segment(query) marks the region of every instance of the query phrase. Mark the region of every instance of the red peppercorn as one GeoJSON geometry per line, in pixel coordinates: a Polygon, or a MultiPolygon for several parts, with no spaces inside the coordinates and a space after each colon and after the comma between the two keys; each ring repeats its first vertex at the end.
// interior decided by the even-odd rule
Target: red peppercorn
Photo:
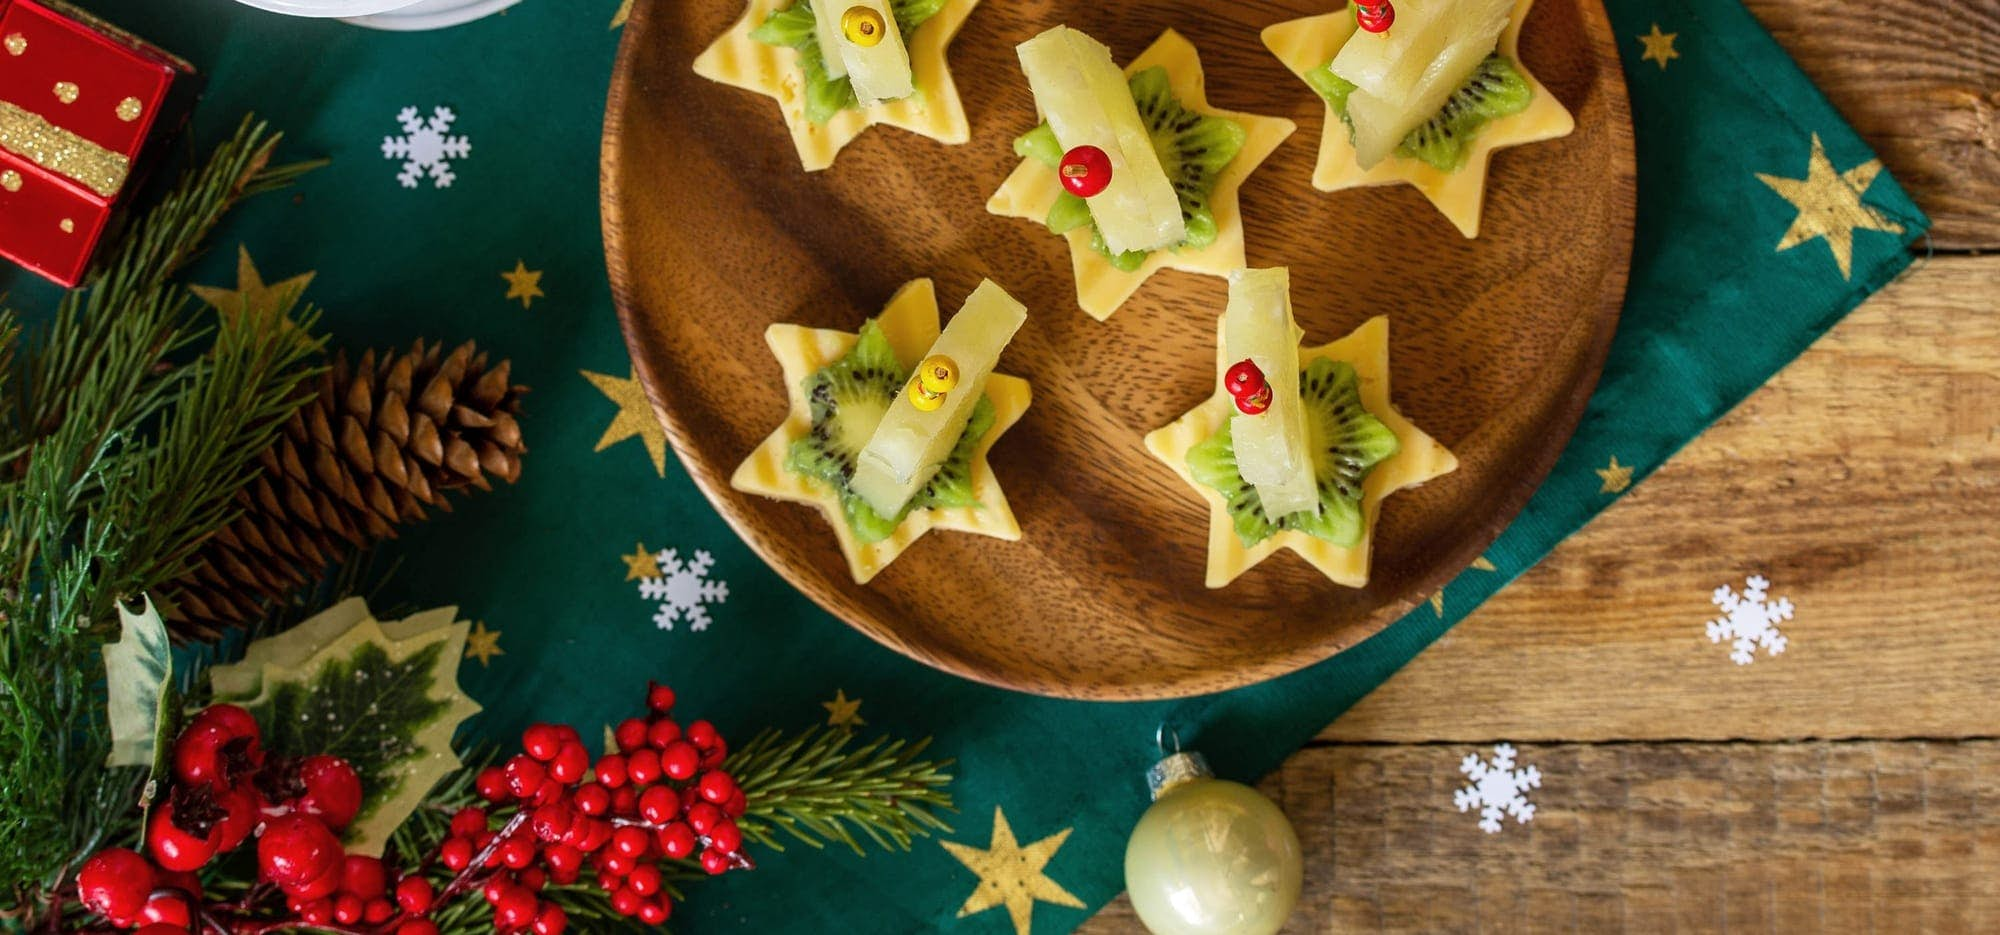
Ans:
{"type": "Polygon", "coordinates": [[[585,815],[601,815],[610,809],[613,795],[602,785],[586,784],[578,788],[571,798],[577,811],[585,815]]]}
{"type": "Polygon", "coordinates": [[[562,734],[554,725],[543,723],[536,723],[525,729],[522,736],[523,749],[533,759],[546,762],[554,758],[563,741],[562,734]]]}
{"type": "Polygon", "coordinates": [[[656,840],[662,853],[670,859],[683,859],[692,853],[698,841],[697,835],[685,822],[674,821],[664,825],[656,834],[656,840]]]}
{"type": "Polygon", "coordinates": [[[1268,410],[1273,398],[1272,390],[1266,386],[1253,393],[1235,398],[1235,405],[1240,412],[1249,415],[1258,415],[1268,410]]]}
{"type": "Polygon", "coordinates": [[[649,683],[647,702],[648,708],[654,712],[663,714],[671,710],[675,703],[676,699],[675,693],[670,687],[656,683],[649,683]]]}
{"type": "Polygon", "coordinates": [[[1358,28],[1371,33],[1385,33],[1394,22],[1394,8],[1388,0],[1378,0],[1373,4],[1356,6],[1356,17],[1358,28]]]}
{"type": "Polygon", "coordinates": [[[545,768],[538,762],[524,754],[511,757],[504,766],[507,787],[512,794],[523,799],[532,798],[541,788],[547,777],[545,768]]]}
{"type": "Polygon", "coordinates": [[[701,797],[708,802],[719,805],[729,800],[737,790],[737,786],[731,775],[724,771],[712,770],[702,775],[698,781],[696,786],[701,797]]]}
{"type": "Polygon", "coordinates": [[[450,834],[468,839],[488,829],[488,818],[484,810],[474,807],[461,808],[454,814],[449,827],[450,834]]]}
{"type": "Polygon", "coordinates": [[[614,731],[614,738],[620,751],[628,752],[646,745],[649,728],[647,721],[636,717],[622,720],[614,731]]]}
{"type": "Polygon", "coordinates": [[[626,757],[626,767],[631,782],[644,786],[657,782],[660,777],[662,768],[660,754],[649,748],[642,748],[631,752],[626,757]]]}
{"type": "Polygon", "coordinates": [[[177,810],[171,798],[154,810],[147,828],[146,843],[153,860],[162,869],[173,871],[194,871],[204,866],[216,855],[222,835],[219,822],[203,835],[180,827],[174,819],[177,810]]]}
{"type": "Polygon", "coordinates": [[[481,797],[496,803],[507,801],[509,795],[507,776],[502,768],[496,766],[483,769],[475,779],[476,790],[481,797]]]}
{"type": "Polygon", "coordinates": [[[440,847],[438,858],[443,865],[454,872],[464,870],[475,856],[473,844],[469,839],[461,837],[450,837],[440,847]]]}
{"type": "Polygon", "coordinates": [[[1251,359],[1245,359],[1234,364],[1226,371],[1223,382],[1225,391],[1233,397],[1239,398],[1262,389],[1266,386],[1266,379],[1260,368],[1251,359]]]}
{"type": "Polygon", "coordinates": [[[435,897],[435,891],[428,881],[415,875],[406,876],[397,883],[395,894],[395,902],[404,912],[419,915],[429,911],[435,897]]]}
{"type": "Polygon", "coordinates": [[[1111,183],[1113,168],[1108,156],[1102,149],[1091,145],[1083,145],[1071,149],[1064,153],[1059,163],[1058,174],[1064,188],[1072,194],[1082,198],[1090,198],[1102,192],[1111,183]]]}
{"type": "Polygon", "coordinates": [[[695,745],[685,740],[678,740],[670,743],[658,753],[658,761],[662,769],[668,777],[677,781],[684,781],[693,777],[699,768],[700,755],[695,745]]]}
{"type": "Polygon", "coordinates": [[[656,786],[646,790],[639,798],[638,807],[640,816],[650,823],[658,825],[671,820],[680,814],[681,808],[680,796],[671,788],[664,786],[656,786]]]}
{"type": "Polygon", "coordinates": [[[566,929],[568,920],[565,911],[556,905],[549,903],[542,906],[537,913],[530,929],[536,935],[561,935],[566,929]]]}
{"type": "Polygon", "coordinates": [[[672,742],[681,738],[682,731],[678,723],[671,719],[663,717],[655,721],[648,727],[645,737],[646,744],[656,749],[662,749],[672,742]]]}
{"type": "Polygon", "coordinates": [[[548,775],[557,782],[566,785],[580,782],[590,770],[590,760],[587,750],[579,743],[563,742],[548,764],[548,775]]]}

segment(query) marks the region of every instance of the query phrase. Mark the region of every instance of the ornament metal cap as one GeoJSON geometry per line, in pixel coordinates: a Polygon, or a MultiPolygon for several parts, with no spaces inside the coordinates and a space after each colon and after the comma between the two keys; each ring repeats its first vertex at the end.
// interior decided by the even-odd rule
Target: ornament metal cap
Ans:
{"type": "Polygon", "coordinates": [[[1172,732],[1163,724],[1156,733],[1156,744],[1164,756],[1147,770],[1146,778],[1151,798],[1155,801],[1176,787],[1198,779],[1210,778],[1214,775],[1201,753],[1181,751],[1177,732],[1172,732]],[[1173,751],[1168,753],[1166,739],[1170,732],[1173,738],[1173,751]]]}

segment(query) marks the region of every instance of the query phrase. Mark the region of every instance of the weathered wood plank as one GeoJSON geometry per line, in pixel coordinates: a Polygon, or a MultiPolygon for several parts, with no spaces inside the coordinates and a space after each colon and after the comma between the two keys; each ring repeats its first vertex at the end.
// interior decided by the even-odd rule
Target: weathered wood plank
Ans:
{"type": "Polygon", "coordinates": [[[1935,3],[1886,5],[1868,0],[1747,0],[1747,5],[1868,142],[1934,221],[1931,240],[1940,249],[1993,249],[2000,246],[2000,87],[2000,5],[1990,0],[1941,0],[1935,3]]]}
{"type": "MultiPolygon", "coordinates": [[[[2000,763],[2000,742],[1859,742],[1791,744],[1522,745],[1519,760],[1542,770],[1533,822],[1488,835],[1451,805],[1461,756],[1488,750],[1468,745],[1323,746],[1304,749],[1262,787],[1292,816],[1307,854],[1306,890],[1287,933],[1366,931],[1534,932],[1555,931],[1976,931],[2000,928],[2000,797],[1990,786],[2000,763]]],[[[1081,929],[1087,935],[1143,932],[1123,898],[1081,929]]]]}
{"type": "Polygon", "coordinates": [[[2000,328],[2000,257],[1939,257],[1858,310],[1794,364],[1529,574],[1505,590],[1323,733],[1324,739],[1349,741],[1674,739],[1989,736],[2000,721],[2000,328]],[[1798,606],[1785,654],[1738,667],[1704,636],[1712,589],[1757,571],[1798,606]]]}

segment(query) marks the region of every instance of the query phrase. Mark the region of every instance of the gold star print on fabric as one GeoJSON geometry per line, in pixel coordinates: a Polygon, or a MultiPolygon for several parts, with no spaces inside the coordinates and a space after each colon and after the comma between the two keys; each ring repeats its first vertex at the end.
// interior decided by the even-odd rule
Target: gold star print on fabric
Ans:
{"type": "MultiPolygon", "coordinates": [[[[1429,601],[1434,612],[1440,619],[1444,616],[1445,600],[1445,589],[1441,589],[1430,597],[1429,601]]],[[[1474,560],[1470,565],[1470,569],[1486,572],[1493,572],[1497,567],[1483,555],[1474,560]]]]}
{"type": "MultiPolygon", "coordinates": [[[[1156,66],[1165,69],[1173,95],[1188,111],[1231,120],[1241,125],[1247,135],[1241,151],[1218,174],[1209,200],[1219,234],[1208,246],[1191,250],[1153,250],[1138,268],[1128,273],[1113,267],[1108,259],[1091,248],[1091,225],[1086,225],[1062,235],[1068,240],[1080,309],[1100,321],[1109,317],[1156,272],[1164,268],[1219,277],[1247,265],[1239,193],[1248,176],[1297,128],[1289,119],[1216,109],[1208,104],[1205,89],[1206,76],[1196,49],[1188,40],[1170,28],[1125,68],[1127,77],[1156,66]]],[[[990,198],[986,210],[998,216],[1028,219],[1041,226],[1063,190],[1055,169],[1033,159],[1024,159],[990,198]]],[[[1047,234],[1045,225],[1036,233],[1047,234]]]]}
{"type": "MultiPolygon", "coordinates": [[[[790,408],[785,419],[736,470],[729,482],[735,490],[818,507],[833,530],[856,583],[864,584],[931,529],[967,532],[1013,541],[1020,539],[1021,530],[987,458],[994,443],[1020,418],[1032,399],[1028,382],[1020,378],[992,372],[984,390],[995,409],[994,423],[974,449],[970,463],[971,488],[978,507],[911,510],[887,538],[869,544],[857,540],[845,519],[837,490],[784,467],[791,443],[811,433],[810,401],[802,387],[808,377],[844,356],[857,340],[856,333],[776,323],[766,330],[766,341],[780,365],[790,408]]],[[[876,321],[904,367],[912,371],[940,333],[939,309],[932,280],[918,279],[905,284],[890,300],[876,321]]]]}
{"type": "Polygon", "coordinates": [[[621,0],[610,21],[608,29],[616,29],[624,25],[629,19],[633,6],[634,0],[621,0]]]}
{"type": "Polygon", "coordinates": [[[635,436],[640,438],[657,475],[664,476],[665,430],[655,415],[642,387],[635,378],[618,378],[610,375],[588,371],[578,371],[608,398],[618,405],[618,411],[593,450],[601,451],[614,444],[635,436]]]}
{"type": "Polygon", "coordinates": [[[1609,494],[1621,493],[1630,487],[1634,467],[1627,465],[1620,465],[1614,454],[1606,468],[1595,469],[1595,473],[1601,478],[1600,493],[1609,494]]]}
{"type": "Polygon", "coordinates": [[[492,656],[504,655],[504,651],[497,644],[503,632],[496,630],[489,630],[482,621],[477,621],[467,636],[463,658],[468,659],[477,659],[483,668],[488,666],[492,656]]]}
{"type": "Polygon", "coordinates": [[[827,721],[828,725],[835,727],[849,728],[865,726],[866,722],[858,714],[862,699],[848,699],[842,689],[837,689],[835,698],[821,704],[829,713],[827,721]]]}
{"type": "Polygon", "coordinates": [[[522,261],[517,259],[516,267],[511,271],[504,271],[498,275],[508,282],[508,288],[503,300],[519,299],[524,309],[530,308],[532,299],[545,296],[539,285],[539,281],[543,274],[542,271],[527,269],[522,261]]]}
{"type": "Polygon", "coordinates": [[[1348,335],[1327,345],[1300,349],[1301,368],[1322,357],[1351,364],[1359,377],[1362,405],[1399,439],[1399,451],[1371,468],[1363,482],[1363,529],[1359,543],[1346,549],[1296,530],[1284,529],[1247,548],[1238,537],[1224,497],[1214,489],[1196,481],[1188,464],[1187,451],[1218,432],[1236,409],[1223,384],[1223,376],[1230,362],[1223,352],[1221,321],[1217,328],[1218,348],[1214,395],[1172,423],[1145,436],[1146,448],[1170,467],[1210,505],[1206,585],[1219,589],[1282,548],[1295,552],[1336,583],[1355,588],[1366,586],[1369,575],[1373,531],[1384,499],[1397,490],[1415,486],[1457,469],[1456,456],[1405,418],[1390,400],[1389,319],[1378,315],[1348,335]]]}
{"type": "Polygon", "coordinates": [[[1637,37],[1644,47],[1644,51],[1641,57],[1642,61],[1655,61],[1663,72],[1666,69],[1669,61],[1680,57],[1674,46],[1678,33],[1661,33],[1658,23],[1653,23],[1649,34],[1637,37]]]}
{"type": "Polygon", "coordinates": [[[643,543],[636,543],[635,553],[621,557],[627,566],[626,581],[660,577],[660,573],[654,553],[646,549],[643,543]]]}
{"type": "MultiPolygon", "coordinates": [[[[1401,183],[1415,187],[1468,238],[1478,235],[1489,159],[1499,149],[1563,137],[1574,131],[1574,118],[1534,76],[1518,53],[1519,33],[1533,0],[1516,0],[1511,20],[1498,41],[1498,53],[1512,60],[1531,90],[1531,101],[1523,111],[1486,123],[1480,130],[1463,165],[1454,171],[1443,171],[1414,158],[1391,155],[1367,170],[1358,166],[1346,127],[1330,106],[1326,106],[1319,156],[1311,184],[1327,192],[1357,187],[1401,183]]],[[[1306,73],[1328,63],[1358,29],[1353,11],[1344,8],[1334,12],[1275,24],[1262,31],[1263,42],[1285,67],[1303,80],[1306,73]]]]}
{"type": "Polygon", "coordinates": [[[804,83],[796,49],[764,44],[750,35],[774,13],[790,8],[796,0],[749,0],[744,15],[694,60],[693,71],[704,78],[774,98],[779,105],[804,169],[811,172],[829,167],[841,149],[869,127],[878,124],[900,128],[950,145],[969,141],[970,128],[946,59],[946,49],[979,0],[945,0],[940,10],[905,38],[916,91],[910,97],[841,111],[823,124],[813,124],[805,115],[804,83]]]}
{"type": "Polygon", "coordinates": [[[240,313],[247,313],[259,319],[269,318],[285,311],[314,278],[316,272],[310,271],[270,284],[264,282],[245,246],[239,245],[236,288],[232,289],[212,286],[190,285],[189,290],[224,317],[232,317],[240,313]]]}
{"type": "Polygon", "coordinates": [[[1038,901],[1075,908],[1086,908],[1080,900],[1045,874],[1045,868],[1073,830],[1067,828],[1024,847],[1019,845],[1001,807],[996,806],[989,848],[981,849],[950,841],[940,841],[941,846],[979,878],[978,885],[957,912],[960,919],[1004,904],[1017,935],[1030,935],[1033,904],[1038,901]]]}
{"type": "Polygon", "coordinates": [[[1816,133],[1812,135],[1806,178],[1799,179],[1756,173],[1757,178],[1792,205],[1798,213],[1775,249],[1781,252],[1819,237],[1825,241],[1844,279],[1850,278],[1854,235],[1855,230],[1870,230],[1899,235],[1905,228],[1864,203],[1863,198],[1882,168],[1878,160],[1872,159],[1844,171],[1836,171],[1825,151],[1821,140],[1816,133]]]}

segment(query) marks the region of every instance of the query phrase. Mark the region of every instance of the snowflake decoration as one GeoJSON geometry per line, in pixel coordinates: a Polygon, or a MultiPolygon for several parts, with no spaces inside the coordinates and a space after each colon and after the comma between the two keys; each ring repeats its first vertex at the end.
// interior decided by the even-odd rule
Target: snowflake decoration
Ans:
{"type": "Polygon", "coordinates": [[[698,632],[707,629],[711,623],[707,605],[724,603],[728,595],[728,582],[708,578],[715,561],[707,550],[696,550],[692,562],[682,563],[675,548],[658,552],[655,558],[661,576],[641,578],[637,589],[643,599],[660,601],[659,607],[652,619],[660,629],[671,630],[677,621],[686,621],[690,631],[698,632]]]}
{"type": "Polygon", "coordinates": [[[1727,616],[1706,622],[1706,631],[1711,643],[1732,640],[1731,660],[1740,666],[1754,662],[1757,649],[1762,648],[1771,656],[1783,654],[1788,641],[1775,624],[1793,619],[1794,607],[1787,597],[1773,602],[1766,601],[1769,580],[1760,575],[1751,575],[1745,579],[1745,590],[1740,594],[1726,584],[1715,589],[1710,600],[1727,616]]]}
{"type": "Polygon", "coordinates": [[[470,144],[466,136],[448,134],[456,115],[449,107],[435,106],[429,118],[421,117],[417,107],[402,108],[397,117],[404,131],[402,136],[385,136],[382,145],[384,158],[403,161],[397,178],[404,188],[417,188],[420,179],[427,175],[432,179],[435,188],[449,187],[455,179],[451,160],[469,158],[470,144]]]}
{"type": "Polygon", "coordinates": [[[1535,806],[1526,800],[1525,791],[1541,787],[1541,775],[1535,767],[1515,768],[1516,748],[1505,743],[1494,746],[1491,762],[1484,761],[1476,754],[1468,754],[1461,763],[1460,769],[1473,783],[1454,791],[1454,801],[1461,814],[1477,807],[1480,812],[1479,829],[1489,834],[1501,832],[1503,814],[1513,816],[1517,822],[1525,824],[1533,818],[1535,806]]]}

